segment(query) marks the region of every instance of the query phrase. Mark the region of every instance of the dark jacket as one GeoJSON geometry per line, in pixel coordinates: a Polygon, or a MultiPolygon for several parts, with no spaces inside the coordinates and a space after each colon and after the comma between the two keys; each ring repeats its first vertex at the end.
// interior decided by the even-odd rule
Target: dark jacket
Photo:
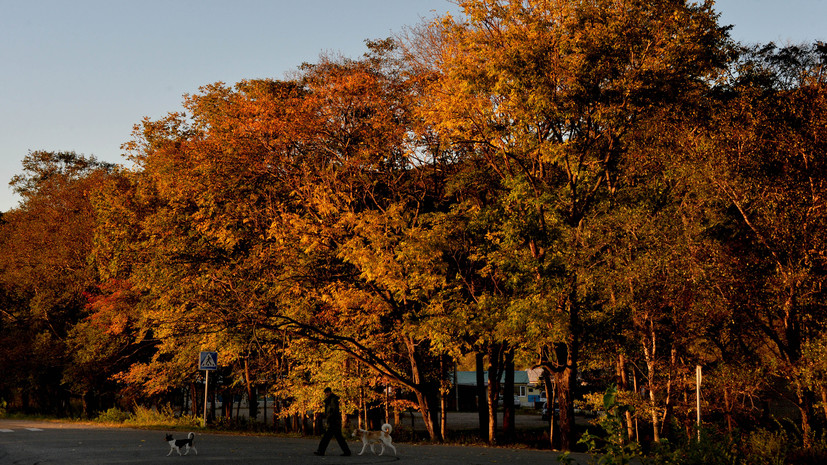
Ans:
{"type": "Polygon", "coordinates": [[[341,414],[339,404],[339,397],[335,394],[331,394],[324,399],[325,413],[325,420],[329,426],[337,425],[341,425],[341,414]]]}

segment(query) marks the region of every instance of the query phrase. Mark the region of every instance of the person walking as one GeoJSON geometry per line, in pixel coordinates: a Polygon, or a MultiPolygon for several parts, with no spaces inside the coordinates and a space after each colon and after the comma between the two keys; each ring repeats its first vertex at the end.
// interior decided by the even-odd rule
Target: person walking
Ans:
{"type": "Polygon", "coordinates": [[[325,400],[324,399],[325,412],[324,417],[326,428],[318,448],[313,454],[323,456],[331,438],[335,437],[339,445],[343,452],[342,456],[350,456],[351,452],[345,439],[342,434],[342,422],[338,396],[333,393],[330,387],[324,388],[325,400]]]}

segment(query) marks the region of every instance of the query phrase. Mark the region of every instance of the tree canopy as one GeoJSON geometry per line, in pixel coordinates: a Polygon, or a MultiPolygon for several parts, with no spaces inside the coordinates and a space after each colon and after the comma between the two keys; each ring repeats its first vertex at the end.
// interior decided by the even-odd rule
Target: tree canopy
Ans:
{"type": "MultiPolygon", "coordinates": [[[[705,403],[729,432],[767,416],[771,400],[794,404],[804,443],[809,446],[827,417],[826,371],[819,352],[825,343],[825,143],[827,139],[824,44],[747,47],[731,42],[711,2],[612,0],[463,0],[463,15],[423,22],[399,38],[367,42],[368,53],[357,59],[324,56],[299,68],[291,78],[208,84],[183,99],[184,111],[140,122],[123,150],[135,166],[129,170],[70,152],[31,152],[23,161],[24,173],[11,182],[24,201],[0,219],[0,344],[4,352],[0,396],[23,410],[71,414],[73,400],[81,399],[87,416],[117,403],[158,402],[185,391],[196,407],[199,378],[194,353],[219,350],[224,395],[263,392],[277,399],[280,415],[301,415],[321,405],[321,388],[333,385],[342,395],[343,411],[367,411],[383,403],[399,411],[416,406],[432,439],[442,440],[453,368],[472,356],[489,374],[488,396],[479,399],[490,443],[497,442],[498,396],[511,397],[498,380],[516,367],[542,369],[549,401],[559,404],[558,429],[549,429],[549,443],[566,450],[576,448],[575,402],[589,402],[583,385],[619,386],[611,395],[637,409],[622,409],[627,441],[634,439],[632,421],[643,421],[652,441],[691,435],[695,368],[702,365],[709,388],[705,403]]],[[[502,426],[507,436],[513,407],[507,402],[502,426]]]]}

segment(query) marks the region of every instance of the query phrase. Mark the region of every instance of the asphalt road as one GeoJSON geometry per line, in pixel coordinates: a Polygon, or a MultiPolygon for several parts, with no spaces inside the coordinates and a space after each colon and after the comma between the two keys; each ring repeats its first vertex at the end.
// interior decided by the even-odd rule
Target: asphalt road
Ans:
{"type": "MultiPolygon", "coordinates": [[[[64,423],[14,420],[0,420],[0,464],[40,465],[51,464],[92,464],[96,465],[111,464],[263,464],[286,463],[293,465],[338,464],[389,464],[418,463],[440,465],[526,464],[531,463],[556,464],[559,452],[550,451],[464,446],[396,444],[399,456],[395,458],[388,449],[383,456],[372,455],[369,447],[362,456],[357,456],[362,444],[351,440],[352,457],[342,457],[334,440],[323,457],[312,455],[318,443],[318,438],[288,438],[268,436],[248,436],[196,433],[194,444],[199,454],[165,456],[170,451],[162,431],[102,427],[64,423]]],[[[580,464],[588,463],[584,455],[575,455],[580,464]]],[[[176,432],[175,438],[185,437],[186,433],[176,432]]]]}

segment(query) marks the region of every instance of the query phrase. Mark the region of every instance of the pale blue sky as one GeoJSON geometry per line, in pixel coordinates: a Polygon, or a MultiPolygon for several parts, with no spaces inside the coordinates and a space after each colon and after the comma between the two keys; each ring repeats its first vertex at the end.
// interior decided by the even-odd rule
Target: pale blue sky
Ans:
{"type": "MultiPolygon", "coordinates": [[[[218,81],[230,84],[250,78],[283,78],[303,62],[315,62],[321,52],[338,52],[355,58],[365,52],[364,39],[385,38],[422,19],[458,9],[448,0],[75,0],[0,0],[0,212],[14,208],[19,200],[7,185],[12,176],[20,172],[22,158],[31,150],[73,151],[110,162],[124,163],[119,146],[130,139],[132,127],[144,117],[157,118],[179,109],[183,94],[197,92],[200,86],[218,81]]],[[[721,24],[733,24],[732,37],[742,42],[808,42],[827,39],[823,18],[827,18],[827,0],[718,0],[715,7],[721,14],[721,24]]]]}

